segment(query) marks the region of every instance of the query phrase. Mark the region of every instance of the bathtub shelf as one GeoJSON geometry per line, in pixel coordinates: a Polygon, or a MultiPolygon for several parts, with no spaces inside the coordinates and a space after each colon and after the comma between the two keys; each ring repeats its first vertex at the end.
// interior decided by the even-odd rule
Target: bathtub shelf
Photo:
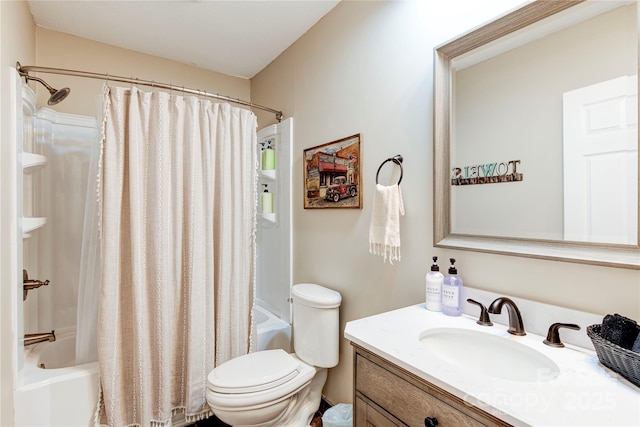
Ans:
{"type": "Polygon", "coordinates": [[[42,217],[22,217],[22,227],[23,239],[27,239],[31,236],[31,232],[40,228],[44,226],[47,222],[46,218],[42,217]]]}
{"type": "Polygon", "coordinates": [[[47,159],[45,156],[33,153],[23,152],[22,161],[23,173],[28,174],[32,173],[46,166],[47,164],[47,159]]]}
{"type": "MultiPolygon", "coordinates": [[[[31,174],[43,168],[47,165],[47,159],[45,156],[28,152],[22,152],[22,170],[25,175],[31,174]]],[[[31,232],[44,226],[47,221],[45,217],[22,217],[22,238],[25,239],[31,237],[31,232]]]]}
{"type": "Polygon", "coordinates": [[[260,169],[261,176],[264,178],[271,180],[275,180],[276,178],[276,169],[270,170],[264,170],[260,169]]]}
{"type": "Polygon", "coordinates": [[[274,213],[262,213],[261,215],[264,221],[268,222],[266,223],[271,223],[275,224],[276,222],[276,214],[274,213]]]}

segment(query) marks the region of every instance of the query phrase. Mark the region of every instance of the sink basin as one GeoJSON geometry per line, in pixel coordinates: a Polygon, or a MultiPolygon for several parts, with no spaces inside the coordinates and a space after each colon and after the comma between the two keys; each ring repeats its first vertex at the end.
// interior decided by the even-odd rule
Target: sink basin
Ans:
{"type": "Polygon", "coordinates": [[[508,380],[528,382],[550,381],[559,375],[559,368],[552,360],[543,354],[529,347],[506,338],[472,330],[453,328],[434,328],[421,333],[419,337],[420,342],[424,344],[432,354],[446,362],[473,373],[508,380]]]}

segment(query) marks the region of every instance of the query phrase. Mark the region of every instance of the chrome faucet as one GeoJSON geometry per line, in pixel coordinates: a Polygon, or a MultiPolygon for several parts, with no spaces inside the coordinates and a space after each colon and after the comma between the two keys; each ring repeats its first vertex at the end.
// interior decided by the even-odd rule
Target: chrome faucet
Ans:
{"type": "Polygon", "coordinates": [[[54,342],[56,339],[56,337],[53,329],[50,333],[42,333],[24,334],[24,346],[32,345],[43,342],[54,342]]]}
{"type": "Polygon", "coordinates": [[[494,300],[488,308],[488,312],[494,314],[500,314],[504,304],[506,306],[509,320],[509,327],[507,332],[514,335],[521,336],[526,335],[521,314],[515,303],[510,299],[505,297],[501,297],[494,300]]]}

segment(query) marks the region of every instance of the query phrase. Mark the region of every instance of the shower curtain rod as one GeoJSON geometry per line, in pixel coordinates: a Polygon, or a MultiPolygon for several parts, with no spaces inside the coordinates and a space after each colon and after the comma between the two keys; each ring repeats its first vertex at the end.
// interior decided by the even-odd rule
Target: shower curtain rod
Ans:
{"type": "Polygon", "coordinates": [[[134,78],[130,78],[90,72],[37,66],[23,66],[17,61],[16,68],[21,76],[27,76],[31,72],[36,72],[56,74],[97,79],[148,86],[177,91],[190,94],[208,97],[270,112],[275,114],[277,121],[281,122],[283,115],[282,111],[277,110],[250,102],[222,95],[210,93],[201,90],[186,88],[183,86],[179,86],[134,78]]]}

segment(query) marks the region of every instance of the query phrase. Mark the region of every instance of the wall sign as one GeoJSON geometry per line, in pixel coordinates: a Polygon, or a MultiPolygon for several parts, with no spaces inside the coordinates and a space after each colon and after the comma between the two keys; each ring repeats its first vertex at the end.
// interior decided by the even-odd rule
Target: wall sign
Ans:
{"type": "Polygon", "coordinates": [[[524,177],[522,173],[517,172],[517,165],[522,162],[519,160],[511,160],[504,162],[499,162],[453,168],[451,174],[451,185],[457,186],[460,185],[470,185],[481,184],[498,183],[522,181],[524,177]]]}

